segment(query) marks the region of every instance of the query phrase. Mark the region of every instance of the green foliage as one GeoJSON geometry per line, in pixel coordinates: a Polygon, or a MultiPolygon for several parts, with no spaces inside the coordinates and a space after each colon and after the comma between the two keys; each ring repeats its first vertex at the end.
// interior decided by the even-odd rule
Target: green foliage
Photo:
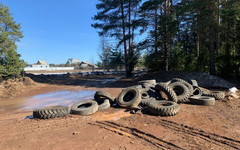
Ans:
{"type": "MultiPolygon", "coordinates": [[[[112,37],[116,37],[117,42],[119,45],[125,42],[130,45],[127,49],[124,46],[125,62],[127,69],[131,70],[130,66],[136,66],[138,57],[142,55],[139,49],[144,49],[149,51],[145,57],[140,57],[138,65],[144,64],[149,70],[186,70],[206,72],[224,77],[229,78],[240,78],[240,0],[235,0],[219,1],[199,0],[146,0],[141,3],[137,2],[135,3],[131,0],[121,0],[117,1],[109,0],[100,0],[100,2],[97,6],[99,12],[94,18],[95,20],[100,21],[92,26],[100,30],[100,35],[106,35],[112,37]],[[141,42],[135,43],[128,40],[133,37],[135,37],[127,32],[135,26],[137,27],[141,26],[141,29],[137,30],[138,34],[145,33],[147,36],[143,38],[141,42]],[[130,3],[134,3],[129,7],[133,8],[140,5],[140,11],[136,11],[137,13],[134,19],[129,22],[128,19],[128,7],[130,3]],[[120,5],[122,1],[124,5],[124,15],[122,17],[120,5]],[[123,36],[123,29],[126,29],[126,37],[123,36]],[[121,24],[123,19],[126,24],[121,24]]],[[[113,61],[114,67],[118,61],[113,61]]],[[[113,54],[113,58],[117,58],[117,55],[113,54]]]]}
{"type": "Polygon", "coordinates": [[[64,66],[67,67],[71,67],[71,65],[69,61],[67,61],[64,66]]]}
{"type": "Polygon", "coordinates": [[[57,67],[57,65],[55,64],[49,64],[50,67],[57,67]]]}
{"type": "Polygon", "coordinates": [[[118,66],[121,70],[122,68],[122,67],[124,64],[124,58],[122,53],[120,49],[119,51],[116,47],[115,49],[112,49],[110,53],[110,66],[116,68],[117,71],[118,66]]]}
{"type": "Polygon", "coordinates": [[[145,62],[147,55],[148,54],[143,54],[143,55],[139,57],[138,61],[136,66],[139,67],[143,68],[144,66],[145,68],[145,62]]]}
{"type": "Polygon", "coordinates": [[[23,71],[24,65],[25,67],[25,62],[22,60],[20,60],[20,53],[19,55],[16,51],[17,47],[15,43],[20,40],[23,36],[22,35],[21,28],[20,24],[17,24],[9,11],[9,8],[1,3],[0,6],[0,75],[4,78],[13,78],[20,77],[21,71],[23,71]]]}
{"type": "Polygon", "coordinates": [[[164,61],[161,53],[159,52],[155,52],[148,54],[145,58],[145,66],[152,71],[164,70],[164,61]]]}
{"type": "Polygon", "coordinates": [[[16,78],[20,77],[20,75],[23,70],[23,66],[27,65],[26,64],[24,61],[19,59],[20,55],[19,54],[18,55],[16,51],[12,49],[13,50],[8,50],[6,53],[4,66],[1,71],[3,79],[4,78],[16,78]]]}
{"type": "MultiPolygon", "coordinates": [[[[117,0],[119,1],[113,0],[99,0],[99,3],[95,6],[98,10],[97,14],[93,18],[96,22],[91,26],[97,29],[98,29],[99,36],[103,36],[112,38],[116,38],[117,46],[118,47],[123,46],[124,52],[124,60],[127,78],[132,76],[132,72],[137,62],[137,58],[135,57],[139,56],[138,52],[138,49],[134,47],[135,43],[134,39],[136,35],[134,31],[138,28],[141,23],[141,21],[137,20],[138,13],[138,7],[141,1],[142,0],[117,0]]],[[[103,60],[103,66],[105,64],[107,60],[103,60]]]]}
{"type": "Polygon", "coordinates": [[[221,46],[218,57],[217,58],[217,65],[216,63],[218,74],[221,76],[228,78],[239,78],[240,76],[240,24],[240,1],[236,0],[229,0],[231,1],[223,2],[222,7],[223,5],[221,16],[222,20],[220,28],[221,46]]]}
{"type": "Polygon", "coordinates": [[[102,64],[99,60],[96,64],[97,67],[100,68],[102,67],[102,64]]]}

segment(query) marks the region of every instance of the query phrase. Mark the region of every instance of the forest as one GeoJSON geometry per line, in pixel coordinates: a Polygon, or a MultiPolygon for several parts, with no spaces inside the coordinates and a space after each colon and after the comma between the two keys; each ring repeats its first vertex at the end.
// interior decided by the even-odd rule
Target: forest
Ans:
{"type": "Polygon", "coordinates": [[[240,78],[240,0],[100,0],[96,6],[98,12],[93,18],[94,22],[92,25],[98,32],[101,39],[101,53],[99,53],[103,66],[117,67],[123,65],[126,70],[126,76],[131,77],[135,66],[141,64],[153,71],[163,70],[165,71],[178,70],[195,71],[204,72],[226,78],[240,78]]]}

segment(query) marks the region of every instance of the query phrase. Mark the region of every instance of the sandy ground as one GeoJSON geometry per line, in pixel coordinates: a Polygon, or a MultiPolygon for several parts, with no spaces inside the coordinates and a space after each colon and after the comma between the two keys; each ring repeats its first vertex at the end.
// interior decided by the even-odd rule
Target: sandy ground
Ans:
{"type": "MultiPolygon", "coordinates": [[[[91,149],[107,149],[111,150],[126,149],[196,149],[240,149],[240,99],[226,100],[216,101],[216,106],[201,106],[186,104],[180,104],[181,112],[175,116],[169,117],[150,116],[143,111],[139,111],[135,114],[131,114],[124,109],[118,108],[110,108],[104,111],[95,113],[94,115],[86,116],[70,115],[66,117],[46,120],[30,119],[25,119],[32,115],[32,111],[24,111],[14,110],[0,111],[0,149],[91,149]]],[[[65,82],[59,81],[58,84],[36,83],[24,91],[22,86],[22,91],[14,95],[10,95],[4,99],[17,97],[22,96],[27,96],[44,93],[49,91],[78,89],[89,90],[105,90],[117,97],[123,88],[132,85],[136,84],[136,82],[128,79],[122,79],[116,82],[104,85],[98,84],[102,81],[103,77],[90,76],[88,77],[72,77],[65,82]]],[[[4,97],[0,93],[1,99],[4,97]]]]}

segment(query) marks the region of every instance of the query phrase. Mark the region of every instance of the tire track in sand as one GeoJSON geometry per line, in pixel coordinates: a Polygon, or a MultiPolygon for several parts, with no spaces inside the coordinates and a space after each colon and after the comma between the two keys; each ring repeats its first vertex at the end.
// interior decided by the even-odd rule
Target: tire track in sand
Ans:
{"type": "Polygon", "coordinates": [[[162,119],[162,120],[159,121],[159,125],[162,125],[164,128],[173,130],[181,134],[181,135],[190,136],[194,136],[202,139],[210,143],[212,143],[219,146],[223,145],[229,147],[229,148],[240,149],[240,141],[227,137],[219,135],[214,133],[210,133],[196,128],[190,127],[186,125],[182,124],[179,124],[175,122],[162,119]]]}
{"type": "Polygon", "coordinates": [[[98,126],[107,130],[117,133],[121,135],[127,136],[130,138],[134,138],[134,137],[142,140],[158,148],[159,149],[184,149],[170,142],[166,141],[163,140],[153,135],[139,130],[135,128],[133,128],[112,122],[108,121],[101,121],[103,122],[98,121],[95,123],[88,123],[95,126],[98,126]]]}

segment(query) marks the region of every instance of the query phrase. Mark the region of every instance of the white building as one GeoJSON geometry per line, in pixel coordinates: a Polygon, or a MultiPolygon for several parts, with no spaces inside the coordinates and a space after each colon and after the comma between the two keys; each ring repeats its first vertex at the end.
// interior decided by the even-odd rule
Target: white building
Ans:
{"type": "Polygon", "coordinates": [[[59,71],[68,70],[74,70],[74,67],[50,67],[47,63],[46,61],[40,61],[40,59],[37,63],[37,64],[28,65],[28,66],[24,68],[24,71],[52,71],[61,70],[59,71]]]}
{"type": "Polygon", "coordinates": [[[70,60],[69,58],[67,62],[71,65],[76,65],[80,63],[80,61],[81,60],[77,59],[70,58],[70,60]]]}

